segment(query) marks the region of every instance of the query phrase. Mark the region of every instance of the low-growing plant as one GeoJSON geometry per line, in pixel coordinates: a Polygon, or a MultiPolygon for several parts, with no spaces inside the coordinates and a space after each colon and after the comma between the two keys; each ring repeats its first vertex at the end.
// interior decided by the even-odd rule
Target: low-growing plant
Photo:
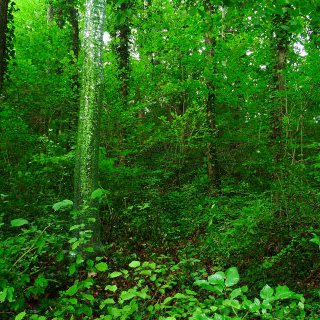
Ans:
{"type": "MultiPolygon", "coordinates": [[[[317,312],[306,303],[303,295],[295,293],[286,286],[271,287],[265,284],[258,296],[245,285],[240,285],[240,276],[236,267],[231,267],[224,272],[213,269],[208,273],[208,268],[201,267],[201,260],[191,258],[175,261],[169,256],[159,255],[148,261],[133,260],[127,266],[115,264],[110,257],[94,255],[90,240],[92,232],[89,228],[92,218],[82,217],[82,223],[74,223],[70,228],[70,232],[62,240],[49,233],[50,225],[41,230],[24,219],[11,220],[11,227],[21,231],[18,235],[1,242],[1,246],[0,301],[0,309],[5,319],[57,320],[70,319],[99,319],[104,320],[121,319],[158,319],[167,320],[182,319],[205,320],[256,319],[313,319],[307,312],[317,312]],[[70,243],[68,249],[61,246],[63,241],[70,243]],[[57,289],[54,293],[49,291],[49,285],[57,289]],[[51,266],[44,263],[51,260],[51,266]]],[[[70,212],[77,222],[82,211],[72,211],[72,201],[65,200],[55,204],[53,208],[57,213],[70,212]]]]}

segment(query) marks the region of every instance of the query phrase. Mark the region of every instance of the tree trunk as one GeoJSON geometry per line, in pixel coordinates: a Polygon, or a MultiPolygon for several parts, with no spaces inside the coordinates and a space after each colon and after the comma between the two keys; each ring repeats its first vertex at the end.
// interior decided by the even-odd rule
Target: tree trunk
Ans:
{"type": "Polygon", "coordinates": [[[215,93],[215,89],[211,81],[207,82],[208,94],[206,109],[207,116],[207,120],[209,136],[209,141],[207,145],[207,171],[208,177],[210,181],[211,190],[219,189],[221,184],[220,171],[216,145],[217,141],[218,131],[216,123],[216,106],[215,99],[216,101],[215,93]]]}
{"type": "Polygon", "coordinates": [[[289,7],[284,7],[287,11],[282,15],[276,14],[273,20],[275,40],[274,45],[275,58],[274,73],[274,84],[273,88],[275,91],[275,97],[273,101],[273,109],[271,115],[271,127],[270,144],[274,149],[273,153],[275,162],[278,163],[282,160],[285,152],[284,147],[283,119],[287,112],[286,82],[285,76],[286,62],[288,52],[289,38],[289,34],[287,30],[288,27],[289,15],[288,11],[289,7]]]}
{"type": "MultiPolygon", "coordinates": [[[[217,150],[216,146],[217,142],[218,130],[216,123],[216,96],[215,92],[216,90],[212,79],[206,79],[206,85],[208,93],[206,106],[207,122],[208,132],[209,136],[209,140],[207,146],[207,173],[210,183],[210,189],[211,191],[219,189],[221,184],[220,171],[217,150]]],[[[216,41],[212,33],[212,25],[206,35],[206,42],[208,49],[207,58],[209,67],[212,68],[212,72],[213,74],[215,69],[213,64],[214,52],[216,41]]],[[[212,15],[214,12],[214,6],[210,2],[206,2],[206,6],[205,6],[208,16],[212,15]]]]}
{"type": "Polygon", "coordinates": [[[6,37],[7,29],[8,9],[8,0],[1,0],[0,3],[0,93],[2,92],[4,79],[5,74],[7,65],[6,54],[6,37]]]}
{"type": "MultiPolygon", "coordinates": [[[[79,36],[79,14],[78,10],[75,5],[74,1],[70,4],[69,13],[69,17],[72,29],[72,49],[71,47],[74,57],[75,60],[71,60],[71,64],[74,64],[78,62],[79,54],[80,43],[79,36]]],[[[76,68],[74,76],[72,78],[72,84],[74,96],[74,100],[77,104],[79,100],[79,77],[78,68],[76,68]]]]}
{"type": "Polygon", "coordinates": [[[310,36],[311,40],[314,44],[317,49],[320,50],[320,26],[319,21],[320,9],[320,5],[316,5],[314,11],[312,12],[310,25],[311,29],[311,34],[310,36]]]}
{"type": "Polygon", "coordinates": [[[130,41],[131,29],[128,20],[126,16],[126,12],[130,7],[130,1],[125,1],[127,2],[122,2],[120,6],[120,10],[121,16],[125,17],[125,21],[117,27],[119,34],[119,40],[120,42],[116,49],[118,57],[119,69],[119,78],[121,82],[121,86],[120,88],[123,101],[126,108],[128,107],[129,91],[129,83],[131,66],[130,65],[130,41]]]}
{"type": "Polygon", "coordinates": [[[71,26],[72,28],[72,50],[76,59],[78,59],[79,53],[79,48],[80,44],[79,37],[79,32],[78,11],[74,4],[73,4],[71,5],[70,6],[69,13],[71,26]]]}
{"type": "MultiPolygon", "coordinates": [[[[80,102],[80,111],[78,129],[77,153],[75,173],[75,208],[81,208],[92,205],[91,196],[92,192],[97,188],[99,151],[99,138],[100,118],[102,106],[103,84],[103,66],[102,62],[103,46],[103,39],[105,20],[106,0],[87,0],[85,8],[85,21],[82,46],[83,54],[82,83],[80,102]]],[[[90,211],[96,221],[93,226],[94,242],[98,245],[100,240],[99,227],[99,215],[94,211],[90,211]]]]}

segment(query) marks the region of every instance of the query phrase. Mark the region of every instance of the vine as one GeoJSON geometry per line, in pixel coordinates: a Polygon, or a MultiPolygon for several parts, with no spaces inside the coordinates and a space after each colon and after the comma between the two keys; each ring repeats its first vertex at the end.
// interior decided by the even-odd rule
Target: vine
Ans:
{"type": "Polygon", "coordinates": [[[15,58],[15,53],[16,55],[14,44],[15,31],[14,18],[14,13],[18,11],[20,9],[17,9],[15,1],[9,0],[8,7],[7,19],[6,40],[5,61],[5,77],[8,78],[7,67],[10,61],[15,58]]]}

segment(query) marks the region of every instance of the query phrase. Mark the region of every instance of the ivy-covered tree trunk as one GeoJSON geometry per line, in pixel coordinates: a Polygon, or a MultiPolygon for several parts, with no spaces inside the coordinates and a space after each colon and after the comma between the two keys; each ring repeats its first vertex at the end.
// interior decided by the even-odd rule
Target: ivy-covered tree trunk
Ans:
{"type": "Polygon", "coordinates": [[[6,34],[7,30],[8,10],[8,6],[9,0],[1,0],[0,3],[0,92],[2,91],[3,87],[3,83],[6,70],[7,63],[6,56],[6,34]]]}
{"type": "MultiPolygon", "coordinates": [[[[103,45],[103,39],[105,20],[106,0],[87,0],[85,8],[85,21],[82,45],[83,56],[82,83],[80,102],[80,111],[78,129],[78,137],[75,176],[75,208],[85,207],[91,205],[91,194],[97,188],[98,170],[99,144],[99,132],[102,103],[103,85],[103,67],[102,63],[103,45]]],[[[98,213],[93,218],[97,219],[93,227],[94,238],[99,240],[99,228],[98,213]]],[[[94,215],[94,212],[89,212],[94,215]]]]}

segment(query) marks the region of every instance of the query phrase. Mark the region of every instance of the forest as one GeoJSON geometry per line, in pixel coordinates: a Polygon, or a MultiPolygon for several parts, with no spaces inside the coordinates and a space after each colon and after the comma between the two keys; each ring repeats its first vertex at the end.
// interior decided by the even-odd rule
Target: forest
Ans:
{"type": "Polygon", "coordinates": [[[197,320],[320,319],[320,0],[0,0],[0,320],[65,320],[96,319],[169,320],[186,319],[197,320]]]}

